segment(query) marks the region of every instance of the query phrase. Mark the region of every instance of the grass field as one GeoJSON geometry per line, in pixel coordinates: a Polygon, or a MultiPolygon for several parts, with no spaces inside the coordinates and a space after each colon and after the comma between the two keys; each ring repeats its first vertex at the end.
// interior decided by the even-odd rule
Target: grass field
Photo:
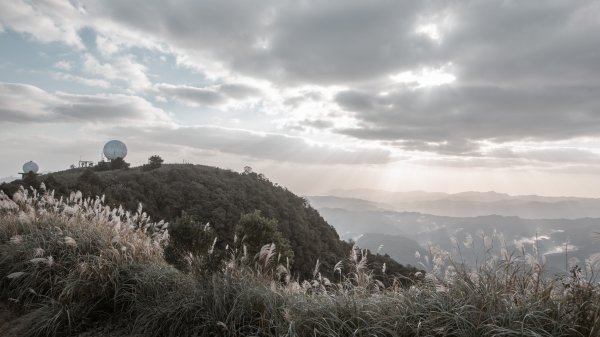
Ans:
{"type": "Polygon", "coordinates": [[[385,286],[371,275],[366,252],[356,249],[349,253],[349,257],[337,265],[331,280],[321,276],[317,260],[312,280],[299,280],[290,275],[289,267],[277,260],[277,248],[267,242],[256,257],[245,256],[243,249],[227,248],[228,258],[217,272],[207,273],[196,264],[198,257],[189,256],[190,273],[183,273],[164,261],[163,248],[168,239],[168,224],[151,222],[141,208],[135,212],[107,207],[101,198],[83,200],[80,193],[72,193],[68,199],[58,201],[51,193],[21,190],[12,198],[0,193],[0,331],[3,335],[28,336],[600,336],[600,288],[595,278],[598,256],[592,257],[580,266],[574,266],[570,275],[548,277],[543,275],[543,265],[534,251],[491,258],[476,269],[469,269],[454,263],[446,252],[431,248],[431,268],[425,274],[415,275],[411,282],[391,282],[385,286]]]}

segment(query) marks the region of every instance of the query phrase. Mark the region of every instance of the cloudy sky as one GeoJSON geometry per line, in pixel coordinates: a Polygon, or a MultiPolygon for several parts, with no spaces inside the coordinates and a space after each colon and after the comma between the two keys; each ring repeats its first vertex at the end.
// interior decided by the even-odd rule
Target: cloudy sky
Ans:
{"type": "Polygon", "coordinates": [[[128,161],[142,165],[151,154],[159,154],[168,162],[190,162],[240,170],[246,165],[300,194],[318,194],[333,188],[371,187],[392,190],[422,190],[435,191],[494,190],[516,194],[600,196],[600,2],[583,0],[479,1],[357,1],[351,0],[305,1],[226,1],[16,0],[0,2],[0,177],[16,175],[24,161],[37,160],[43,172],[61,170],[81,159],[98,161],[104,141],[121,138],[129,147],[128,161]]]}

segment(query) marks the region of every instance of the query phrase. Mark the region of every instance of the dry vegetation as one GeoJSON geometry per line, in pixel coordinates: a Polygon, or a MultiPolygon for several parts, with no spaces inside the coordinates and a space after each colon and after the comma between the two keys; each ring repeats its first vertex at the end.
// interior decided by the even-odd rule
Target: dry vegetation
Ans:
{"type": "Polygon", "coordinates": [[[431,265],[426,275],[416,275],[411,286],[400,280],[387,286],[376,280],[368,269],[366,252],[356,249],[334,268],[332,280],[322,277],[318,260],[311,280],[295,280],[290,277],[286,263],[278,259],[277,248],[268,243],[256,256],[248,256],[243,245],[225,248],[228,257],[218,271],[206,274],[201,268],[205,257],[189,255],[189,273],[181,272],[165,262],[162,251],[168,238],[168,223],[152,223],[140,208],[136,213],[104,206],[102,198],[83,199],[80,193],[73,193],[68,199],[58,200],[49,192],[26,191],[22,189],[11,198],[0,192],[0,295],[2,306],[18,319],[5,323],[4,329],[20,336],[333,336],[600,336],[600,289],[593,274],[598,259],[589,259],[582,268],[573,265],[572,275],[554,278],[543,277],[543,264],[534,252],[490,258],[475,270],[469,270],[451,261],[448,253],[433,248],[428,259],[431,265]]]}

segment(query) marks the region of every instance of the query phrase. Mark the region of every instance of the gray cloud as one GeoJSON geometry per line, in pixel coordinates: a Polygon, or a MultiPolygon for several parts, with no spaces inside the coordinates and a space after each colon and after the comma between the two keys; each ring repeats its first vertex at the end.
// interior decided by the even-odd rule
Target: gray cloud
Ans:
{"type": "Polygon", "coordinates": [[[535,84],[545,83],[582,84],[598,84],[600,45],[600,25],[597,20],[600,13],[600,5],[595,1],[541,1],[509,2],[481,1],[467,5],[460,1],[454,1],[450,7],[456,16],[456,23],[444,42],[449,60],[455,61],[459,69],[458,77],[474,83],[535,84]]]}
{"type": "Polygon", "coordinates": [[[415,140],[406,140],[404,141],[400,141],[390,142],[389,145],[401,148],[410,151],[433,152],[448,155],[458,155],[481,156],[480,148],[479,144],[473,142],[461,140],[437,142],[427,142],[415,140]]]}
{"type": "Polygon", "coordinates": [[[438,149],[419,148],[416,150],[434,152],[450,155],[446,157],[419,159],[412,160],[415,163],[430,166],[465,168],[534,168],[548,171],[563,172],[568,172],[576,174],[595,174],[600,166],[600,154],[592,151],[583,149],[562,147],[534,148],[528,147],[524,148],[506,146],[485,151],[478,149],[477,152],[465,153],[456,152],[452,151],[448,152],[438,149]]]}
{"type": "Polygon", "coordinates": [[[194,55],[217,60],[229,69],[253,76],[294,83],[357,83],[424,66],[435,67],[453,61],[460,80],[470,83],[543,83],[548,80],[571,84],[590,81],[597,83],[600,36],[600,26],[597,21],[600,11],[600,5],[593,1],[579,1],[538,0],[526,2],[468,1],[459,0],[439,2],[419,1],[336,1],[263,1],[259,4],[242,1],[182,1],[174,3],[151,4],[141,1],[85,1],[88,12],[106,17],[119,24],[154,36],[194,55]],[[441,39],[437,42],[415,31],[418,24],[437,24],[441,39]]]}
{"type": "Polygon", "coordinates": [[[232,98],[237,99],[244,99],[249,97],[258,96],[261,94],[260,90],[251,86],[246,85],[242,84],[224,84],[217,87],[222,93],[232,98]]]}
{"type": "Polygon", "coordinates": [[[10,3],[6,2],[0,2],[0,32],[4,31],[1,27],[9,28],[15,31],[30,34],[42,42],[50,42],[59,41],[81,49],[83,45],[75,27],[81,24],[80,13],[70,2],[39,2],[15,1],[10,3]]]}
{"type": "Polygon", "coordinates": [[[285,124],[285,127],[291,130],[302,131],[307,131],[307,129],[314,129],[321,130],[333,128],[335,124],[333,121],[322,119],[303,119],[305,120],[291,121],[285,124]]]}
{"type": "Polygon", "coordinates": [[[322,94],[320,92],[316,91],[310,91],[289,97],[284,100],[284,104],[289,107],[294,108],[296,108],[304,102],[311,101],[322,101],[324,98],[322,94]]]}
{"type": "Polygon", "coordinates": [[[49,120],[52,116],[52,112],[45,108],[48,106],[60,104],[60,100],[48,93],[36,87],[30,85],[20,84],[0,83],[0,121],[5,122],[13,122],[18,123],[49,120]]]}
{"type": "Polygon", "coordinates": [[[224,104],[231,100],[242,100],[251,97],[260,95],[260,90],[253,87],[241,84],[233,84],[215,85],[203,87],[197,87],[182,85],[163,84],[156,85],[156,89],[164,95],[174,98],[186,104],[193,106],[215,106],[224,104]]]}
{"type": "Polygon", "coordinates": [[[357,91],[346,91],[337,95],[336,100],[340,107],[353,113],[360,123],[360,127],[351,129],[343,129],[338,132],[359,138],[381,140],[408,140],[430,142],[463,142],[482,140],[501,142],[526,139],[535,140],[557,140],[583,136],[600,136],[598,107],[600,106],[600,87],[590,86],[556,86],[507,88],[491,86],[457,86],[442,86],[417,90],[400,89],[384,97],[375,92],[357,91]]]}
{"type": "MultiPolygon", "coordinates": [[[[8,8],[0,12],[2,26],[29,33],[43,41],[63,40],[75,46],[79,40],[74,33],[84,21],[103,35],[123,33],[118,40],[133,36],[143,36],[155,41],[158,49],[172,51],[202,69],[217,64],[228,75],[240,75],[269,80],[279,90],[298,85],[343,85],[349,88],[334,98],[339,107],[356,118],[357,128],[337,129],[339,133],[361,139],[380,141],[409,150],[473,156],[481,155],[477,145],[483,141],[499,143],[513,141],[554,141],[586,136],[600,137],[600,113],[600,3],[590,0],[479,1],[453,0],[440,2],[428,1],[263,1],[258,4],[245,1],[182,1],[166,3],[149,3],[145,1],[110,1],[82,0],[85,11],[61,8],[73,26],[62,22],[50,5],[20,4],[21,12],[40,15],[39,24],[18,15],[18,11],[8,8]],[[400,84],[391,84],[390,75],[406,71],[418,72],[423,67],[435,69],[443,66],[457,78],[456,82],[448,85],[416,89],[400,84]],[[419,24],[437,25],[439,41],[416,31],[419,24]],[[49,39],[43,36],[45,26],[60,27],[49,39]]],[[[197,87],[163,84],[156,87],[164,94],[189,104],[213,106],[261,94],[253,88],[236,85],[197,87]]],[[[71,118],[67,106],[48,111],[36,107],[57,104],[54,100],[69,100],[59,95],[34,95],[31,109],[22,109],[17,105],[3,105],[3,120],[21,120],[55,118],[53,114],[71,118]]],[[[292,108],[311,96],[287,97],[284,103],[292,108]]],[[[131,38],[128,45],[141,43],[131,38]]],[[[108,117],[112,111],[101,111],[108,117]]]]}
{"type": "MultiPolygon", "coordinates": [[[[457,75],[463,83],[545,83],[550,80],[556,83],[597,83],[600,37],[600,4],[591,0],[562,1],[558,0],[537,0],[522,2],[450,0],[441,2],[423,1],[360,1],[356,0],[310,1],[262,1],[258,3],[243,1],[181,1],[149,4],[145,1],[83,0],[79,3],[61,4],[17,2],[0,10],[0,21],[4,26],[29,33],[42,41],[62,40],[71,44],[80,44],[77,32],[83,25],[92,26],[102,34],[122,34],[123,38],[145,36],[183,51],[190,59],[211,60],[232,71],[281,82],[302,83],[361,83],[369,79],[379,79],[393,73],[425,66],[434,67],[453,61],[457,75]],[[436,24],[441,40],[435,41],[416,31],[418,24],[436,24]]],[[[126,41],[132,46],[142,41],[126,41]]]]}
{"type": "Polygon", "coordinates": [[[165,84],[161,84],[156,87],[161,93],[169,97],[173,97],[187,104],[196,106],[213,105],[223,104],[227,98],[221,93],[208,88],[201,88],[186,86],[178,86],[165,84]]]}
{"type": "MultiPolygon", "coordinates": [[[[353,113],[359,123],[357,128],[338,130],[343,134],[363,139],[395,141],[403,147],[445,153],[472,154],[479,140],[498,142],[518,140],[558,140],[586,136],[600,136],[598,113],[600,98],[600,5],[594,1],[573,1],[537,0],[528,2],[468,1],[455,0],[442,2],[376,1],[372,2],[348,1],[263,2],[259,5],[243,2],[213,2],[142,5],[134,1],[116,1],[98,6],[91,2],[87,8],[129,28],[145,32],[188,52],[191,60],[214,59],[234,73],[267,79],[282,87],[299,84],[344,84],[350,88],[335,98],[341,108],[353,113]],[[433,88],[411,90],[390,86],[389,76],[404,71],[418,71],[421,67],[437,68],[452,63],[448,69],[458,78],[455,84],[433,88]],[[440,35],[439,42],[415,30],[419,24],[435,24],[440,35]],[[379,91],[392,91],[389,96],[380,96],[379,91]]],[[[226,100],[224,91],[208,89],[171,88],[171,94],[184,101],[202,105],[222,104],[226,100]]],[[[290,98],[286,103],[292,106],[303,98],[290,98]]]]}
{"type": "Polygon", "coordinates": [[[326,129],[330,128],[334,126],[333,122],[328,120],[324,120],[318,119],[320,120],[305,120],[300,123],[302,125],[317,129],[326,129]]]}
{"type": "Polygon", "coordinates": [[[371,2],[337,0],[324,2],[316,1],[299,2],[263,1],[259,3],[210,1],[184,1],[166,4],[149,4],[143,1],[86,1],[86,9],[95,15],[103,16],[127,28],[142,31],[185,51],[191,58],[216,60],[231,70],[252,76],[293,83],[336,83],[351,81],[359,81],[424,64],[433,59],[443,60],[436,55],[438,46],[427,38],[413,32],[416,21],[426,6],[420,2],[396,1],[379,1],[371,2]]]}
{"type": "Polygon", "coordinates": [[[490,157],[501,158],[523,159],[550,163],[554,162],[578,164],[600,164],[600,154],[587,150],[575,148],[551,148],[518,150],[510,148],[499,148],[488,152],[486,155],[490,157]]]}
{"type": "Polygon", "coordinates": [[[382,149],[356,148],[347,149],[326,145],[319,145],[309,144],[304,138],[268,133],[257,133],[244,130],[229,129],[213,126],[195,126],[189,127],[138,129],[122,129],[114,131],[140,141],[154,141],[159,138],[162,144],[169,144],[199,149],[214,150],[226,153],[245,156],[254,158],[296,163],[311,164],[383,164],[391,161],[390,152],[382,149]]]}
{"type": "Polygon", "coordinates": [[[333,164],[382,164],[392,161],[389,150],[364,148],[346,148],[327,145],[311,144],[302,138],[270,133],[260,133],[243,130],[222,128],[215,126],[196,126],[190,127],[176,126],[165,113],[140,97],[120,95],[76,95],[60,93],[52,94],[31,85],[2,83],[0,89],[0,124],[13,123],[22,124],[35,123],[112,124],[110,133],[134,141],[151,143],[163,146],[172,145],[209,150],[261,159],[298,163],[333,164]],[[124,127],[132,123],[136,127],[124,127]]]}
{"type": "Polygon", "coordinates": [[[127,123],[132,122],[141,125],[171,124],[171,119],[167,113],[153,106],[147,101],[141,97],[124,95],[79,95],[60,93],[52,94],[34,86],[23,84],[0,83],[0,123],[10,122],[15,123],[62,123],[67,122],[100,123],[127,123]]]}

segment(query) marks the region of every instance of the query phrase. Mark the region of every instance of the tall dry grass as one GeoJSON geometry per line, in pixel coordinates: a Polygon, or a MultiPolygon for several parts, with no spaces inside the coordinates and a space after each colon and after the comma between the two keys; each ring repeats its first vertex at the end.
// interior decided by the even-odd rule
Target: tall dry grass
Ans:
{"type": "Polygon", "coordinates": [[[162,259],[162,243],[168,239],[167,223],[153,223],[141,209],[133,214],[120,208],[111,208],[104,205],[102,198],[83,199],[80,193],[73,193],[66,199],[56,199],[51,192],[28,191],[21,188],[11,199],[0,192],[0,274],[4,276],[0,285],[1,298],[37,312],[31,323],[28,335],[57,335],[82,327],[97,316],[108,315],[117,306],[122,304],[118,296],[124,270],[136,265],[170,268],[162,259]]]}
{"type": "Polygon", "coordinates": [[[83,200],[78,192],[63,200],[54,198],[52,192],[20,191],[11,198],[0,193],[0,298],[28,315],[22,336],[68,336],[91,331],[108,331],[103,335],[144,336],[600,336],[600,289],[595,279],[593,260],[583,268],[573,267],[571,274],[554,278],[544,277],[542,260],[533,252],[490,258],[475,269],[468,269],[449,253],[434,247],[430,250],[428,272],[424,275],[415,275],[409,288],[400,280],[386,287],[373,276],[367,252],[356,248],[351,251],[348,258],[335,266],[332,279],[323,278],[318,260],[311,280],[294,279],[286,262],[281,260],[275,246],[267,243],[256,256],[249,256],[242,243],[227,249],[228,258],[216,273],[208,274],[201,270],[205,259],[189,256],[189,273],[184,273],[168,265],[163,258],[163,246],[168,237],[168,224],[151,222],[141,209],[134,213],[105,206],[101,198],[83,200]]]}

